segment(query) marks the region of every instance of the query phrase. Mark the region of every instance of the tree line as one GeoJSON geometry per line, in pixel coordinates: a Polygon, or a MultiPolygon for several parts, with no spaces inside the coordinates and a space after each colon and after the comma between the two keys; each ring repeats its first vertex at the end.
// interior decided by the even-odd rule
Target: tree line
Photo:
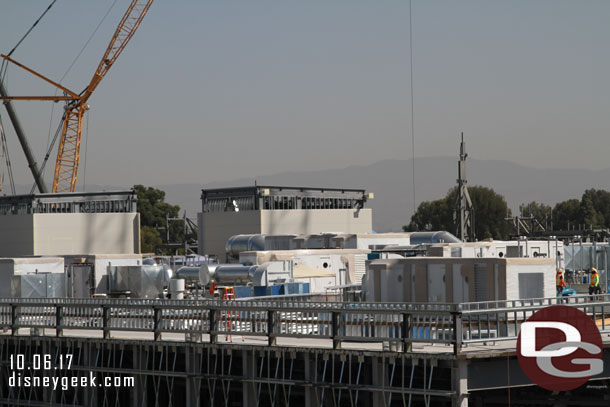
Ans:
{"type": "MultiPolygon", "coordinates": [[[[568,230],[577,228],[582,224],[584,228],[601,229],[610,229],[610,192],[600,189],[587,189],[580,199],[570,199],[557,203],[553,206],[537,202],[524,203],[519,206],[520,216],[533,216],[549,229],[558,230],[568,230]]],[[[503,195],[496,193],[493,189],[481,186],[467,187],[475,212],[475,234],[479,240],[492,238],[501,240],[508,239],[513,230],[512,224],[505,219],[513,216],[503,195]]],[[[404,231],[446,230],[454,233],[456,229],[454,217],[458,188],[453,186],[447,193],[445,197],[434,201],[425,201],[420,204],[411,219],[409,224],[402,227],[404,231]]]]}
{"type": "MultiPolygon", "coordinates": [[[[178,217],[180,209],[179,205],[171,205],[165,201],[165,192],[161,190],[136,184],[133,188],[137,196],[137,210],[140,214],[140,225],[141,251],[144,253],[151,253],[155,251],[155,247],[163,243],[167,243],[166,216],[173,218],[178,217]]],[[[175,222],[170,222],[169,227],[169,241],[174,242],[183,242],[182,229],[182,225],[175,222]]]]}

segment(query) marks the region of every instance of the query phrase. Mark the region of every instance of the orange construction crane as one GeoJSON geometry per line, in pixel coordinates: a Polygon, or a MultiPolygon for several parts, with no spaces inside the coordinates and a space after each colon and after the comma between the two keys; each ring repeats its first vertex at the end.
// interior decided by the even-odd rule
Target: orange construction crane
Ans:
{"type": "Polygon", "coordinates": [[[75,192],[80,156],[80,148],[82,133],[83,115],[89,108],[87,101],[134,34],[154,0],[133,0],[119,24],[104,55],[101,60],[95,73],[87,88],[80,94],[71,91],[5,55],[0,55],[3,59],[14,64],[60,89],[65,96],[16,96],[0,97],[0,100],[36,100],[67,101],[60,143],[58,150],[53,182],[52,192],[75,192]]]}

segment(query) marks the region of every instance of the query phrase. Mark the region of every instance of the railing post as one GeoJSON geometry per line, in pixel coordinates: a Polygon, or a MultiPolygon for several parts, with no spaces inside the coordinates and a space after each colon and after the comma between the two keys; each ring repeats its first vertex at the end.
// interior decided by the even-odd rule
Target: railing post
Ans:
{"type": "Polygon", "coordinates": [[[18,333],[18,328],[16,328],[17,320],[17,304],[12,303],[11,305],[10,303],[11,309],[11,335],[17,335],[18,333]]]}
{"type": "Polygon", "coordinates": [[[217,315],[217,310],[213,308],[209,308],[209,329],[208,331],[210,339],[210,343],[214,344],[217,343],[217,324],[218,320],[217,315]]]}
{"type": "Polygon", "coordinates": [[[60,304],[56,305],[56,322],[55,326],[56,332],[56,336],[59,337],[63,336],[63,331],[62,327],[63,323],[63,308],[60,304]]]}
{"type": "Polygon", "coordinates": [[[458,355],[461,352],[463,336],[463,332],[462,315],[460,311],[456,311],[452,313],[453,319],[454,344],[454,355],[458,355]]]}
{"type": "Polygon", "coordinates": [[[162,311],[159,307],[155,306],[153,306],[154,318],[154,341],[160,341],[161,339],[161,311],[162,311]]]}
{"type": "Polygon", "coordinates": [[[273,310],[268,310],[267,313],[267,326],[268,342],[268,346],[275,346],[276,344],[276,338],[274,330],[275,330],[275,311],[273,310]]]}
{"type": "Polygon", "coordinates": [[[106,339],[110,339],[110,309],[107,305],[102,305],[103,317],[103,338],[106,339]]]}
{"type": "Polygon", "coordinates": [[[410,340],[412,336],[412,322],[411,315],[407,313],[402,313],[402,331],[401,333],[403,345],[403,352],[412,352],[412,343],[410,340]]]}
{"type": "Polygon", "coordinates": [[[341,315],[339,311],[332,311],[331,316],[331,335],[333,342],[333,349],[341,349],[340,328],[341,315]]]}

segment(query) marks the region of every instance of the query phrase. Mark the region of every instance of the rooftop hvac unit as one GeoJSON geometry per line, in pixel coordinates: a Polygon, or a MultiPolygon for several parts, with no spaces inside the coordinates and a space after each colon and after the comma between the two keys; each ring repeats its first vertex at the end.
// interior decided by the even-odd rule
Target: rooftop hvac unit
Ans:
{"type": "Polygon", "coordinates": [[[17,298],[58,298],[65,297],[65,278],[63,274],[55,273],[46,273],[44,274],[34,274],[16,275],[11,278],[11,296],[17,298]]]}
{"type": "Polygon", "coordinates": [[[141,266],[108,266],[109,293],[114,294],[129,295],[133,298],[163,298],[163,290],[167,280],[166,271],[162,265],[143,265],[141,266]]]}

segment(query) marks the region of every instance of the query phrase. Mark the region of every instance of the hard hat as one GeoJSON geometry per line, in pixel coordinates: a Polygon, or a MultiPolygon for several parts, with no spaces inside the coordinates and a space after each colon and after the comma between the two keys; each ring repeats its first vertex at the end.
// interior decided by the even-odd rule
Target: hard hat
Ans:
{"type": "Polygon", "coordinates": [[[559,268],[558,270],[557,268],[557,273],[563,273],[563,270],[559,268]]]}
{"type": "Polygon", "coordinates": [[[591,272],[596,273],[598,272],[596,268],[591,268],[591,272]]]}

